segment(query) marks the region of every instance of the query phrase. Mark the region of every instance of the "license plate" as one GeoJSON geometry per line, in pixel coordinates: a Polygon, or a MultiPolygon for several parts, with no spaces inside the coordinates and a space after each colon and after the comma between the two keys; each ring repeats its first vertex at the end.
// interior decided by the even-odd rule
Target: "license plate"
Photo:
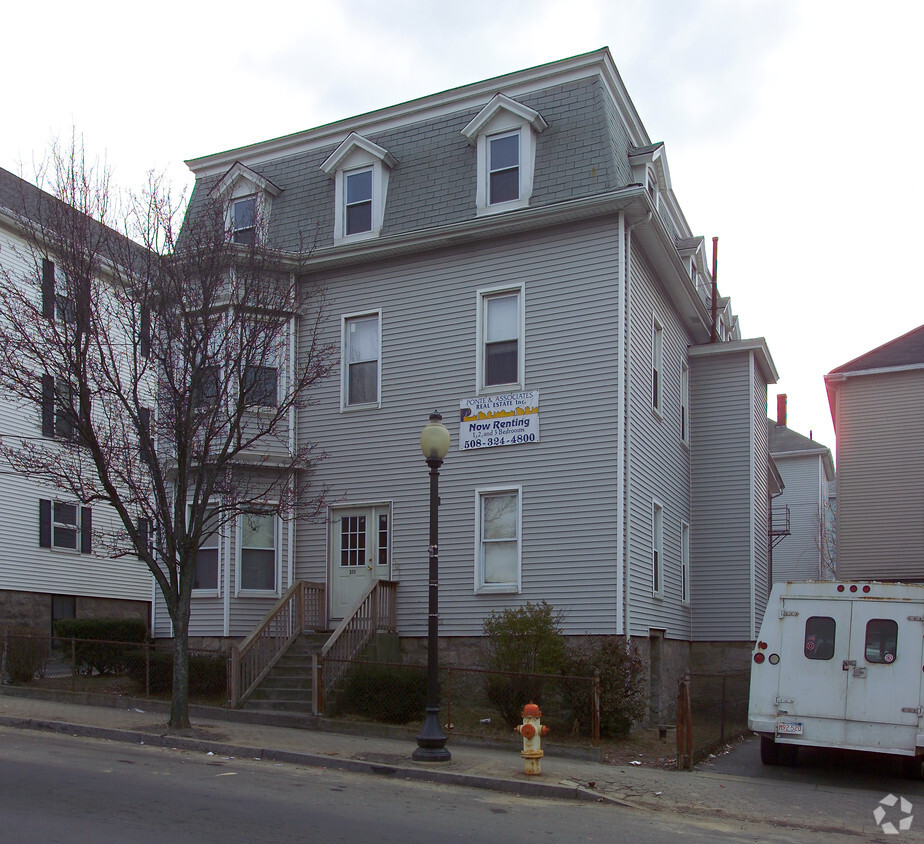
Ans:
{"type": "Polygon", "coordinates": [[[778,722],[776,728],[777,735],[801,735],[803,732],[803,727],[802,723],[782,722],[778,722]]]}

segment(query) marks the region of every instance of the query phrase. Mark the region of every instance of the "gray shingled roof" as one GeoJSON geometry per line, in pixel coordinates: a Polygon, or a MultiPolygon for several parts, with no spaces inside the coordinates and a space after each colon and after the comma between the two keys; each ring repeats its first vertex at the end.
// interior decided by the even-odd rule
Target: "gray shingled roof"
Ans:
{"type": "MultiPolygon", "coordinates": [[[[549,125],[538,137],[531,208],[614,191],[632,182],[628,156],[629,138],[624,126],[614,113],[597,77],[587,77],[518,96],[517,101],[539,112],[549,125]]],[[[462,130],[475,116],[480,108],[469,108],[377,133],[368,133],[363,136],[387,150],[399,163],[390,173],[382,236],[403,234],[476,218],[475,192],[477,177],[476,150],[462,134],[462,130]]],[[[282,189],[273,204],[267,240],[272,247],[293,251],[329,246],[333,243],[334,181],[319,169],[344,138],[327,146],[266,161],[250,161],[243,150],[241,162],[282,189]]],[[[195,215],[221,176],[199,177],[192,195],[188,213],[195,215]]]]}
{"type": "Polygon", "coordinates": [[[783,425],[778,425],[773,419],[768,419],[769,449],[771,454],[798,452],[831,452],[828,447],[783,425]]]}
{"type": "Polygon", "coordinates": [[[832,370],[830,374],[858,372],[876,369],[893,368],[924,364],[924,324],[897,338],[882,345],[832,370]]]}

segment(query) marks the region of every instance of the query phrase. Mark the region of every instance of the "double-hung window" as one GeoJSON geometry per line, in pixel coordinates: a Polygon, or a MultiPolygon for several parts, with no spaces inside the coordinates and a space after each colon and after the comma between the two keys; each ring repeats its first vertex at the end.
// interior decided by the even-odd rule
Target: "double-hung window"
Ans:
{"type": "Polygon", "coordinates": [[[219,560],[220,544],[219,517],[218,510],[207,510],[205,523],[197,553],[193,589],[208,592],[219,593],[219,560]]]}
{"type": "Polygon", "coordinates": [[[362,169],[344,173],[345,191],[345,210],[344,231],[346,236],[372,231],[373,187],[373,167],[367,167],[362,169]]]}
{"type": "Polygon", "coordinates": [[[342,326],[342,354],[341,367],[342,371],[341,408],[377,406],[380,402],[381,346],[380,337],[381,311],[369,313],[344,316],[342,326]]]}
{"type": "Polygon", "coordinates": [[[501,203],[515,201],[520,198],[520,131],[514,131],[488,138],[488,155],[489,205],[495,205],[501,203]]]}
{"type": "Polygon", "coordinates": [[[74,438],[76,420],[73,413],[73,396],[70,384],[63,380],[55,378],[47,373],[42,378],[41,389],[42,393],[41,412],[42,436],[55,439],[70,440],[74,438]]]}
{"type": "Polygon", "coordinates": [[[478,386],[480,390],[498,387],[520,388],[523,382],[523,288],[490,291],[479,291],[479,318],[478,329],[479,337],[478,386]]]}
{"type": "Polygon", "coordinates": [[[659,320],[655,317],[652,326],[652,409],[660,415],[662,406],[663,378],[663,328],[659,320]]]}
{"type": "Polygon", "coordinates": [[[231,209],[232,225],[232,239],[234,243],[249,246],[254,244],[256,240],[256,196],[248,196],[233,201],[231,209]]]}
{"type": "Polygon", "coordinates": [[[689,445],[690,441],[690,411],[689,378],[690,375],[688,363],[683,362],[681,368],[681,388],[680,429],[681,439],[685,444],[689,445]]]}
{"type": "Polygon", "coordinates": [[[65,549],[87,553],[92,553],[92,508],[82,507],[75,503],[40,499],[39,503],[40,547],[65,549]]]}
{"type": "Polygon", "coordinates": [[[658,597],[663,596],[663,568],[664,564],[663,543],[663,507],[657,502],[652,502],[652,548],[651,552],[652,572],[652,590],[654,595],[658,597]]]}
{"type": "Polygon", "coordinates": [[[278,367],[269,365],[247,365],[244,371],[244,379],[243,388],[245,393],[247,406],[267,407],[276,407],[278,403],[278,367]]]}
{"type": "Polygon", "coordinates": [[[519,592],[521,583],[521,488],[516,487],[503,489],[476,489],[476,523],[477,527],[476,546],[476,570],[475,587],[477,592],[519,592]]]}
{"type": "Polygon", "coordinates": [[[688,605],[691,600],[690,567],[690,525],[686,522],[681,522],[681,599],[683,604],[688,605]]]}
{"type": "Polygon", "coordinates": [[[277,532],[275,515],[265,514],[243,514],[240,519],[238,567],[240,591],[252,591],[277,592],[277,532]]]}

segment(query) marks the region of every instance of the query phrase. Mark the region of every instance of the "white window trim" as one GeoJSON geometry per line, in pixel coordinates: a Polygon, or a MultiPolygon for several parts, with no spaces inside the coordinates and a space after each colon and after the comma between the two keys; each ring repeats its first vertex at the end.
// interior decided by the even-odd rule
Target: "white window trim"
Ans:
{"type": "Polygon", "coordinates": [[[236,518],[235,589],[235,596],[240,597],[248,597],[252,596],[263,597],[271,596],[276,597],[280,596],[281,573],[281,534],[279,518],[273,514],[261,514],[269,516],[273,519],[274,569],[275,588],[271,590],[263,589],[244,589],[241,584],[243,541],[243,520],[250,515],[262,515],[258,513],[252,514],[241,514],[236,518]]]}
{"type": "Polygon", "coordinates": [[[461,132],[476,149],[477,178],[476,187],[476,214],[480,216],[499,213],[528,206],[532,195],[535,165],[537,135],[546,129],[548,124],[537,111],[521,104],[503,94],[498,93],[461,132]],[[502,203],[489,204],[489,138],[514,132],[520,132],[519,195],[517,199],[502,203]]]}
{"type": "Polygon", "coordinates": [[[525,283],[516,285],[481,288],[476,291],[476,395],[492,394],[523,391],[525,386],[525,283]],[[518,371],[517,382],[494,385],[485,385],[484,358],[484,346],[486,334],[485,316],[487,299],[509,293],[518,293],[518,371]]]}
{"type": "Polygon", "coordinates": [[[259,196],[255,193],[252,193],[234,197],[230,203],[230,227],[232,242],[235,242],[234,239],[238,231],[244,231],[253,230],[255,242],[259,242],[260,233],[259,229],[261,204],[259,196]],[[238,203],[250,199],[254,200],[254,208],[252,224],[251,226],[239,228],[235,226],[235,219],[234,208],[238,203]]]}
{"type": "MultiPolygon", "coordinates": [[[[199,589],[193,588],[191,592],[192,597],[200,598],[211,597],[221,597],[222,572],[224,557],[224,553],[223,549],[224,545],[223,539],[225,535],[224,525],[220,525],[216,531],[217,541],[217,556],[216,588],[212,589],[199,589]]],[[[207,513],[213,509],[220,510],[218,505],[210,505],[205,508],[207,513]]],[[[187,525],[189,524],[190,512],[191,508],[187,508],[187,525]]]]}
{"type": "Polygon", "coordinates": [[[341,316],[341,340],[340,363],[341,367],[340,390],[340,412],[352,412],[360,410],[376,409],[381,407],[383,347],[382,336],[383,313],[381,308],[346,314],[341,316]],[[378,325],[377,392],[375,401],[358,404],[349,404],[349,368],[347,358],[347,345],[348,341],[347,328],[349,321],[373,316],[377,317],[378,325]]]}
{"type": "Polygon", "coordinates": [[[664,508],[660,501],[652,498],[651,515],[651,553],[650,557],[652,580],[652,593],[655,598],[663,598],[664,594],[664,508]],[[654,560],[656,552],[658,557],[658,563],[656,568],[654,560]]]}
{"type": "Polygon", "coordinates": [[[397,160],[385,149],[354,132],[346,138],[321,166],[323,172],[334,179],[335,189],[334,244],[352,243],[379,237],[383,225],[390,170],[397,166],[397,160]],[[372,221],[370,230],[346,235],[346,174],[368,168],[372,169],[372,221]]]}
{"type": "Polygon", "coordinates": [[[691,606],[690,562],[690,526],[688,522],[681,520],[681,603],[685,606],[691,606]]]}
{"type": "Polygon", "coordinates": [[[475,489],[475,553],[474,590],[475,594],[519,594],[522,590],[522,514],[523,508],[522,485],[480,487],[475,489]],[[515,494],[517,498],[517,515],[516,520],[517,542],[517,575],[515,583],[486,584],[484,580],[484,569],[482,551],[482,497],[499,493],[515,494]]]}
{"type": "Polygon", "coordinates": [[[651,362],[651,377],[649,389],[649,399],[653,413],[660,419],[663,415],[664,377],[664,333],[663,322],[655,314],[652,319],[651,362]],[[655,373],[657,373],[657,384],[655,390],[655,373]]]}

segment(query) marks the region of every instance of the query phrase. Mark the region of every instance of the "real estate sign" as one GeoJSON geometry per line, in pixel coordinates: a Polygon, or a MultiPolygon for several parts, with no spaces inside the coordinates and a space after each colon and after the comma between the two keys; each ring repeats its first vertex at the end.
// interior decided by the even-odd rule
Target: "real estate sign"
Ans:
{"type": "Polygon", "coordinates": [[[460,423],[459,450],[465,450],[539,442],[539,391],[520,393],[480,397],[472,399],[463,399],[460,403],[460,423]]]}

